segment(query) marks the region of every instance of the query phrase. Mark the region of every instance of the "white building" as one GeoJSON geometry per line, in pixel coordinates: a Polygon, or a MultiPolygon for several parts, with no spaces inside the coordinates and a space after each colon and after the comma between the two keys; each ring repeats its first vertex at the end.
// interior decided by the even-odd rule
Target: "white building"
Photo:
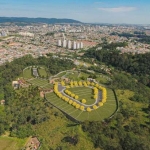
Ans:
{"type": "Polygon", "coordinates": [[[61,47],[62,45],[61,40],[58,40],[58,46],[61,47]]]}
{"type": "Polygon", "coordinates": [[[25,36],[34,37],[34,34],[29,32],[19,32],[19,35],[25,36]]]}
{"type": "Polygon", "coordinates": [[[83,42],[80,43],[80,47],[82,50],[83,46],[83,42]]]}
{"type": "Polygon", "coordinates": [[[77,49],[77,46],[75,40],[73,43],[73,49],[77,49]]]}
{"type": "Polygon", "coordinates": [[[68,42],[68,49],[71,49],[72,48],[72,44],[70,40],[68,42]]]}
{"type": "Polygon", "coordinates": [[[65,39],[63,42],[63,46],[65,49],[67,45],[67,41],[65,39]]]}
{"type": "Polygon", "coordinates": [[[80,49],[80,43],[77,43],[77,49],[80,49]]]}

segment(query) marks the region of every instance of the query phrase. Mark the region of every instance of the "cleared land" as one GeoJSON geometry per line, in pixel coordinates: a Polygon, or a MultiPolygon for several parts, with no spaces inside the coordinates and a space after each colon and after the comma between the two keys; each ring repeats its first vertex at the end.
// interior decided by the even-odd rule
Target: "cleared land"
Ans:
{"type": "Polygon", "coordinates": [[[24,146],[27,139],[22,139],[7,137],[0,137],[0,150],[19,150],[24,146]]]}
{"type": "Polygon", "coordinates": [[[38,79],[36,78],[32,80],[27,81],[30,83],[36,86],[40,86],[41,87],[45,86],[49,84],[48,81],[49,80],[38,79]]]}
{"type": "Polygon", "coordinates": [[[77,72],[67,72],[65,76],[66,77],[72,80],[78,80],[78,77],[79,73],[77,72]]]}
{"type": "Polygon", "coordinates": [[[46,68],[38,68],[39,75],[42,77],[46,78],[47,77],[47,73],[45,69],[46,68]]]}
{"type": "Polygon", "coordinates": [[[26,80],[27,79],[33,78],[31,71],[31,68],[28,68],[24,70],[23,72],[23,76],[26,80]]]}
{"type": "Polygon", "coordinates": [[[69,104],[56,96],[56,94],[52,93],[47,93],[46,96],[47,100],[52,104],[61,110],[69,115],[75,119],[79,121],[83,121],[87,120],[92,121],[99,121],[109,117],[114,113],[117,107],[116,102],[116,101],[113,91],[111,89],[107,89],[107,93],[108,93],[107,97],[107,102],[101,107],[100,107],[96,110],[91,111],[91,112],[82,111],[69,104]]]}
{"type": "Polygon", "coordinates": [[[61,77],[65,75],[66,74],[66,70],[65,72],[60,73],[55,77],[61,77]]]}
{"type": "Polygon", "coordinates": [[[90,105],[94,103],[95,101],[95,99],[93,97],[93,90],[91,88],[85,87],[73,87],[75,88],[71,88],[68,90],[75,94],[79,96],[79,100],[86,99],[86,103],[84,104],[89,105],[90,105]]]}

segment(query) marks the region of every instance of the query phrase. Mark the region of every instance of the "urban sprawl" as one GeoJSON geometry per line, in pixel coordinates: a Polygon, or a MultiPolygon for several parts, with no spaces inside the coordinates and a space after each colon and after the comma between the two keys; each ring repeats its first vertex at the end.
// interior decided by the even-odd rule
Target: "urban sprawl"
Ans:
{"type": "MultiPolygon", "coordinates": [[[[30,54],[34,57],[45,56],[49,53],[54,53],[54,57],[58,57],[57,54],[61,54],[67,57],[71,57],[74,53],[78,53],[79,55],[83,55],[85,51],[91,47],[95,46],[104,42],[111,43],[126,42],[128,46],[122,47],[117,47],[117,50],[119,50],[123,53],[143,53],[150,52],[150,44],[142,43],[138,41],[137,37],[131,37],[119,36],[123,33],[131,34],[135,32],[143,32],[143,30],[146,35],[150,35],[150,31],[148,26],[138,27],[140,26],[110,25],[101,25],[79,24],[40,24],[42,23],[23,26],[19,26],[14,24],[8,23],[0,25],[0,65],[6,62],[10,62],[16,58],[19,58],[25,55],[30,54]]],[[[99,47],[100,50],[103,47],[99,47]]]]}

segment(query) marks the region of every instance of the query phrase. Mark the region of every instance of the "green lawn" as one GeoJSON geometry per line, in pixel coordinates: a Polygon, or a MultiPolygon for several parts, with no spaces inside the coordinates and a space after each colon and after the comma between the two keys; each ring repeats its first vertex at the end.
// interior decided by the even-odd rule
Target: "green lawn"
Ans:
{"type": "Polygon", "coordinates": [[[36,86],[40,86],[41,87],[45,86],[49,84],[48,81],[49,80],[45,80],[36,78],[32,80],[27,81],[30,83],[36,86]]]}
{"type": "Polygon", "coordinates": [[[43,89],[48,89],[53,88],[53,84],[47,84],[43,86],[43,89]]]}
{"type": "Polygon", "coordinates": [[[61,99],[56,96],[56,94],[52,93],[47,93],[46,96],[47,100],[51,102],[51,104],[52,104],[61,110],[74,118],[79,121],[83,121],[87,120],[94,121],[99,121],[109,117],[116,111],[116,106],[117,108],[116,102],[113,91],[111,89],[107,89],[108,96],[107,101],[102,107],[100,107],[96,110],[94,110],[90,112],[82,111],[77,109],[71,105],[61,99]]]}
{"type": "Polygon", "coordinates": [[[81,72],[79,76],[80,77],[84,77],[85,79],[89,77],[89,74],[87,73],[81,72]]]}
{"type": "Polygon", "coordinates": [[[39,75],[42,77],[46,78],[47,77],[47,73],[45,69],[46,68],[39,68],[38,71],[39,71],[39,75]]]}
{"type": "Polygon", "coordinates": [[[23,76],[26,80],[27,79],[33,78],[31,71],[31,68],[28,68],[24,70],[23,72],[23,76]]]}
{"type": "Polygon", "coordinates": [[[68,90],[75,94],[79,96],[79,100],[86,99],[87,102],[85,103],[88,105],[90,105],[94,103],[95,101],[95,99],[93,97],[93,90],[91,88],[85,87],[73,87],[75,88],[71,88],[68,90]]]}
{"type": "Polygon", "coordinates": [[[26,144],[27,139],[21,139],[9,137],[0,137],[0,150],[20,150],[23,146],[24,148],[25,142],[26,144]]]}
{"type": "Polygon", "coordinates": [[[66,77],[72,80],[78,80],[78,77],[79,73],[77,72],[67,72],[65,76],[66,77]]]}
{"type": "Polygon", "coordinates": [[[59,74],[55,77],[61,77],[65,75],[66,73],[67,72],[63,72],[59,74]]]}
{"type": "Polygon", "coordinates": [[[109,81],[105,78],[108,78],[104,76],[103,78],[103,75],[97,75],[97,76],[96,80],[100,83],[105,84],[109,83],[111,81],[109,81]]]}

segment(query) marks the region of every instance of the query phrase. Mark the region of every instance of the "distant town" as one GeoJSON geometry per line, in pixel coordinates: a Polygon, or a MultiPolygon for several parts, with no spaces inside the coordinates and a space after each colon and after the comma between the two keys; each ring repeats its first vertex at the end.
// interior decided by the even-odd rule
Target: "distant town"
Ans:
{"type": "MultiPolygon", "coordinates": [[[[117,49],[123,53],[143,53],[150,52],[150,45],[139,41],[137,37],[133,36],[127,36],[138,33],[143,33],[148,36],[150,33],[150,26],[120,25],[103,25],[83,24],[77,23],[79,24],[47,24],[43,23],[21,26],[11,23],[2,23],[0,26],[0,65],[6,62],[10,62],[16,58],[19,58],[25,55],[30,54],[34,57],[44,56],[49,53],[53,53],[54,55],[61,54],[66,55],[66,57],[71,56],[75,53],[81,55],[83,55],[86,50],[97,45],[105,42],[109,43],[113,43],[126,42],[128,46],[122,47],[117,47],[117,49]]],[[[103,47],[99,47],[100,50],[103,47]]]]}

